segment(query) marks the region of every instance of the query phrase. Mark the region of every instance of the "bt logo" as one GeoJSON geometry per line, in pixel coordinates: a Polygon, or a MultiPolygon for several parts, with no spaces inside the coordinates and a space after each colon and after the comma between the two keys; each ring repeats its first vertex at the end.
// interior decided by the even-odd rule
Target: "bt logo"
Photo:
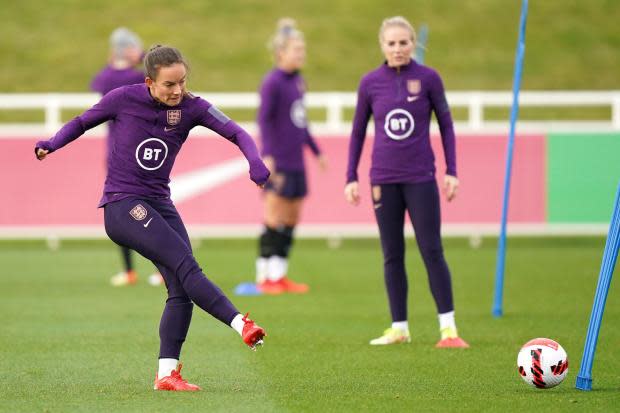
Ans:
{"type": "Polygon", "coordinates": [[[168,153],[168,148],[164,141],[156,138],[150,138],[141,142],[138,146],[135,154],[138,164],[144,169],[149,171],[158,169],[163,165],[168,153]]]}
{"type": "Polygon", "coordinates": [[[385,133],[391,138],[395,140],[403,140],[411,136],[415,126],[414,120],[411,114],[407,111],[403,109],[397,108],[389,112],[386,116],[384,126],[385,133]]]}
{"type": "Polygon", "coordinates": [[[299,100],[294,101],[291,107],[290,112],[290,116],[292,121],[295,126],[301,129],[306,128],[307,126],[306,112],[304,104],[302,99],[297,99],[299,100]]]}

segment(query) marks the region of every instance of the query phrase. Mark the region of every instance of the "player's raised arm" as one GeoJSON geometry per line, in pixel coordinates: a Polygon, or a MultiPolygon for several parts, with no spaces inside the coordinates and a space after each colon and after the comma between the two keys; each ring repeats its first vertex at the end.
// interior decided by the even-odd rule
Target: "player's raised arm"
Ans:
{"type": "Polygon", "coordinates": [[[255,143],[249,134],[235,122],[214,106],[202,99],[196,98],[201,100],[197,104],[200,108],[198,123],[212,130],[237,145],[247,160],[249,165],[249,169],[250,179],[259,186],[262,187],[268,180],[270,173],[268,169],[262,161],[255,143]]]}
{"type": "Polygon", "coordinates": [[[65,146],[82,135],[88,130],[102,123],[115,117],[117,104],[120,99],[122,99],[123,93],[123,89],[118,89],[105,96],[95,105],[82,114],[76,117],[64,125],[53,137],[48,140],[37,142],[34,152],[38,160],[43,160],[49,154],[65,146]]]}

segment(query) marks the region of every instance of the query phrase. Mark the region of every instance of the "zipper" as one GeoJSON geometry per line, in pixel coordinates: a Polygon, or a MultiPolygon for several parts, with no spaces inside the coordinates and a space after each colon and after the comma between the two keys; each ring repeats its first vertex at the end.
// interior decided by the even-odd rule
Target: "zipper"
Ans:
{"type": "Polygon", "coordinates": [[[401,100],[401,82],[402,78],[401,73],[401,69],[399,65],[396,69],[397,78],[396,79],[397,89],[397,93],[396,100],[399,101],[401,100]]]}

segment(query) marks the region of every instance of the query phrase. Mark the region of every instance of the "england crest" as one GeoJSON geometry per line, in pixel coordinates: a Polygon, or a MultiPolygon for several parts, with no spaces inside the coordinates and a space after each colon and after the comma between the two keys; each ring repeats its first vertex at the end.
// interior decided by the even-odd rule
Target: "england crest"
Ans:
{"type": "Polygon", "coordinates": [[[179,124],[181,120],[181,110],[167,110],[167,123],[172,126],[179,124]]]}
{"type": "Polygon", "coordinates": [[[419,94],[421,90],[421,81],[418,79],[411,79],[407,80],[407,90],[411,95],[419,94]]]}
{"type": "Polygon", "coordinates": [[[146,218],[147,214],[147,210],[140,204],[137,204],[135,207],[130,210],[130,214],[135,220],[140,221],[146,218]]]}

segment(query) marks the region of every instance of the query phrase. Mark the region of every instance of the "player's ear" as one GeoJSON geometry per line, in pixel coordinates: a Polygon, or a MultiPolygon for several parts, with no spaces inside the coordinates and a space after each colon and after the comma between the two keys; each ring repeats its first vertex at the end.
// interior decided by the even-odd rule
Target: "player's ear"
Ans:
{"type": "Polygon", "coordinates": [[[147,76],[145,79],[145,82],[147,86],[151,87],[153,85],[154,81],[154,80],[147,76]]]}

